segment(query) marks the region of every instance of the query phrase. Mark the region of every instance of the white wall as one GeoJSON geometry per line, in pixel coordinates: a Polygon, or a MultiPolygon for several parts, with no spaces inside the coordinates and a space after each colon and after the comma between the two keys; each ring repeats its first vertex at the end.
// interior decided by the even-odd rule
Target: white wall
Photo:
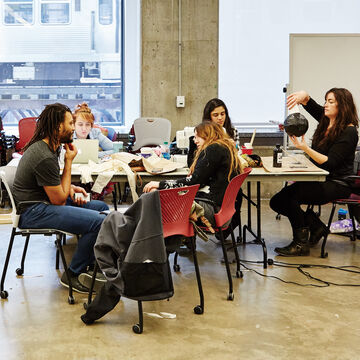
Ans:
{"type": "Polygon", "coordinates": [[[125,129],[122,129],[123,132],[128,132],[136,118],[140,117],[140,98],[141,54],[140,55],[141,47],[141,0],[124,0],[125,21],[124,68],[124,111],[125,129]]]}
{"type": "Polygon", "coordinates": [[[224,100],[229,108],[229,112],[233,122],[268,123],[269,119],[283,122],[285,113],[285,99],[282,89],[289,81],[289,33],[360,33],[360,0],[219,0],[219,97],[224,100]]]}

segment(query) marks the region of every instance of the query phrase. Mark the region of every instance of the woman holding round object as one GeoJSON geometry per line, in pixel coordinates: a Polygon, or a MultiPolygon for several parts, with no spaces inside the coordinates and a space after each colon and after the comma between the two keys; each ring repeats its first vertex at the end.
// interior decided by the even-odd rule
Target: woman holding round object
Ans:
{"type": "Polygon", "coordinates": [[[288,256],[307,256],[310,252],[310,247],[314,246],[328,232],[327,228],[315,214],[312,210],[303,211],[300,205],[322,205],[339,198],[347,198],[351,193],[351,181],[348,177],[353,175],[353,165],[356,147],[358,142],[358,130],[359,121],[352,95],[346,88],[333,88],[326,92],[324,107],[318,104],[304,91],[296,92],[288,96],[287,103],[289,110],[300,103],[307,112],[317,120],[318,124],[313,137],[311,148],[306,142],[303,135],[299,138],[294,134],[289,137],[295,147],[304,151],[315,165],[329,172],[325,182],[297,182],[285,187],[270,200],[270,206],[275,212],[288,217],[292,228],[293,236],[292,243],[282,248],[278,247],[274,249],[279,255],[288,256]]]}

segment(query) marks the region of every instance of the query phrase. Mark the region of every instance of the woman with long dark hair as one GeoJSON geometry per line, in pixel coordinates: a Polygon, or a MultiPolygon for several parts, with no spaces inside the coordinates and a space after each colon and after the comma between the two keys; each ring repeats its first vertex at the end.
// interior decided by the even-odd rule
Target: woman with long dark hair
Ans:
{"type": "MultiPolygon", "coordinates": [[[[214,122],[204,121],[195,127],[195,135],[194,139],[197,149],[194,160],[190,168],[189,175],[185,178],[176,180],[152,181],[145,185],[143,192],[149,192],[156,189],[163,189],[200,184],[201,188],[198,193],[197,197],[208,199],[220,207],[227,187],[231,179],[242,171],[237,152],[233,143],[229,136],[223,131],[222,127],[214,122]],[[205,191],[204,187],[207,187],[205,191]]],[[[215,226],[214,215],[214,207],[207,202],[199,201],[204,208],[205,212],[205,217],[215,226]]]]}
{"type": "MultiPolygon", "coordinates": [[[[213,98],[207,102],[204,108],[203,113],[202,121],[210,121],[215,123],[219,125],[225,129],[226,133],[232,140],[236,140],[235,138],[237,135],[236,129],[233,128],[227,107],[223,101],[217,98],[213,98]]],[[[188,153],[187,162],[188,166],[190,167],[194,159],[194,155],[197,147],[194,141],[194,137],[190,137],[189,142],[189,149],[188,153]]]]}
{"type": "Polygon", "coordinates": [[[296,92],[288,96],[287,105],[290,109],[297,104],[302,104],[305,110],[316,119],[319,123],[314,134],[311,147],[305,142],[304,137],[298,138],[294,136],[289,137],[295,147],[304,151],[315,165],[329,172],[325,182],[297,182],[284,188],[270,199],[270,207],[276,212],[288,217],[293,231],[293,240],[288,246],[281,248],[274,248],[277,253],[284,256],[305,256],[310,254],[310,247],[315,245],[327,232],[327,228],[311,209],[305,212],[301,209],[300,205],[321,205],[338,198],[347,198],[351,193],[351,181],[347,178],[353,174],[353,165],[356,147],[358,142],[358,130],[359,121],[352,95],[346,88],[333,88],[326,92],[324,107],[318,104],[304,91],[296,92]]]}

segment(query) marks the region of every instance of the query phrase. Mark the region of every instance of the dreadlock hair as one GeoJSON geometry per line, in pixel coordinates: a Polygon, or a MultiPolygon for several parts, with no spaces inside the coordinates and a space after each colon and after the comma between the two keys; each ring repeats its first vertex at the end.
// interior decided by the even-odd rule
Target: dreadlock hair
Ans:
{"type": "Polygon", "coordinates": [[[25,151],[28,148],[34,143],[47,137],[49,140],[49,148],[53,151],[56,145],[59,138],[59,128],[61,123],[64,122],[65,117],[65,113],[68,112],[71,114],[71,110],[68,106],[58,103],[57,103],[47,105],[38,118],[34,134],[30,141],[26,144],[23,150],[25,151]]]}
{"type": "Polygon", "coordinates": [[[192,174],[194,172],[195,166],[200,155],[203,151],[205,152],[208,146],[215,143],[226,148],[228,150],[230,159],[230,165],[229,172],[226,177],[230,183],[232,172],[242,173],[243,170],[240,162],[236,148],[231,138],[226,134],[221,126],[209,120],[205,120],[195,127],[196,135],[204,139],[204,144],[197,149],[194,160],[190,168],[189,174],[192,174]]]}
{"type": "Polygon", "coordinates": [[[333,93],[336,100],[338,104],[338,113],[334,124],[329,130],[326,134],[328,128],[329,122],[329,118],[323,114],[316,129],[313,137],[312,144],[320,148],[326,147],[329,144],[335,141],[336,138],[351,124],[358,128],[359,124],[359,119],[357,113],[356,106],[353,99],[351,92],[344,88],[332,88],[326,92],[325,97],[325,101],[329,93],[333,93]]]}
{"type": "Polygon", "coordinates": [[[217,98],[212,98],[214,99],[209,100],[205,106],[203,112],[203,117],[202,121],[211,121],[211,112],[216,108],[221,106],[224,108],[226,117],[225,116],[224,129],[225,127],[227,133],[230,137],[234,139],[235,137],[235,130],[232,125],[228,110],[225,104],[222,100],[217,98]]]}

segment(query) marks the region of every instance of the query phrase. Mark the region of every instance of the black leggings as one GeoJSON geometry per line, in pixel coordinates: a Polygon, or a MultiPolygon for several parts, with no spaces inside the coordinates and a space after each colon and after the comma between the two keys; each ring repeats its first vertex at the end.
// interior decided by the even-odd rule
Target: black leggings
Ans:
{"type": "Polygon", "coordinates": [[[285,187],[278,193],[273,196],[270,201],[270,207],[276,212],[282,215],[287,216],[293,229],[297,229],[306,227],[304,212],[299,205],[322,205],[336,199],[346,198],[350,196],[351,192],[350,188],[332,181],[326,181],[324,182],[297,182],[285,187]]]}

